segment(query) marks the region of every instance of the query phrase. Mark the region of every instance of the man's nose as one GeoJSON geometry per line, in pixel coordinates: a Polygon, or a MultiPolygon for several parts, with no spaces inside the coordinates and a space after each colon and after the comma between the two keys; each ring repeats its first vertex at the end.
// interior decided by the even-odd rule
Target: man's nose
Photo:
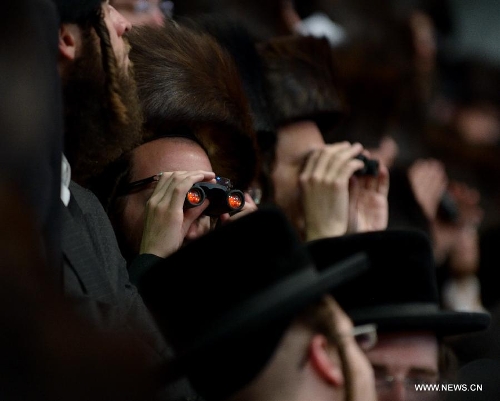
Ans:
{"type": "Polygon", "coordinates": [[[112,12],[115,13],[114,25],[118,36],[120,37],[125,33],[131,30],[132,26],[131,22],[126,18],[118,11],[116,9],[112,8],[112,12]]]}
{"type": "Polygon", "coordinates": [[[404,381],[399,379],[396,379],[393,384],[391,393],[391,397],[390,400],[393,401],[406,401],[407,399],[406,394],[406,390],[404,381]]]}

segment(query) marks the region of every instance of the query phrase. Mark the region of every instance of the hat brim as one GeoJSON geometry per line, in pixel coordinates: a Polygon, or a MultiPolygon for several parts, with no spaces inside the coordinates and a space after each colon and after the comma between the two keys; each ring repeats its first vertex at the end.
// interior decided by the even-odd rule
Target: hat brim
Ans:
{"type": "Polygon", "coordinates": [[[411,312],[406,308],[402,308],[398,310],[397,306],[393,308],[389,308],[382,306],[367,309],[351,310],[347,311],[349,315],[355,324],[376,323],[379,331],[431,331],[442,337],[446,336],[457,335],[484,330],[489,326],[491,318],[489,313],[483,312],[470,312],[439,310],[432,311],[419,309],[417,305],[411,312]]]}
{"type": "MultiPolygon", "coordinates": [[[[253,333],[261,331],[272,332],[272,327],[277,327],[278,333],[274,332],[275,338],[270,348],[275,348],[289,323],[300,311],[323,296],[330,293],[337,287],[361,274],[370,267],[366,253],[357,253],[319,272],[314,268],[306,269],[254,297],[243,305],[240,305],[217,322],[214,322],[212,331],[207,332],[189,348],[169,361],[165,374],[166,381],[172,381],[189,372],[191,366],[199,366],[200,355],[205,354],[209,349],[215,350],[223,346],[229,339],[245,337],[245,333],[253,333]]],[[[264,360],[260,361],[261,369],[273,354],[268,354],[264,360]]],[[[259,373],[257,368],[255,374],[259,373]]],[[[268,349],[270,344],[267,342],[268,349]]]]}

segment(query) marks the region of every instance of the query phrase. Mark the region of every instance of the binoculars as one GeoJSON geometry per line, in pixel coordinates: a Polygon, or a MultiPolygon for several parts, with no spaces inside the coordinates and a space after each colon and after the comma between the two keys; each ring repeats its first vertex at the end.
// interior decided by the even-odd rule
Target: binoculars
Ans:
{"type": "Polygon", "coordinates": [[[379,164],[378,160],[372,159],[367,158],[365,155],[360,154],[355,157],[355,158],[364,162],[364,167],[359,170],[355,171],[355,175],[360,176],[377,176],[379,172],[379,164]]]}
{"type": "Polygon", "coordinates": [[[442,196],[438,205],[437,216],[442,220],[449,223],[457,223],[459,216],[459,211],[458,206],[455,200],[447,190],[442,196]]]}
{"type": "Polygon", "coordinates": [[[231,184],[229,180],[221,177],[216,177],[217,183],[201,182],[194,184],[188,192],[185,199],[184,208],[190,208],[202,205],[205,199],[207,199],[211,202],[202,214],[213,217],[217,217],[225,213],[234,213],[239,211],[244,207],[245,203],[244,195],[242,191],[235,189],[231,189],[231,184]]]}

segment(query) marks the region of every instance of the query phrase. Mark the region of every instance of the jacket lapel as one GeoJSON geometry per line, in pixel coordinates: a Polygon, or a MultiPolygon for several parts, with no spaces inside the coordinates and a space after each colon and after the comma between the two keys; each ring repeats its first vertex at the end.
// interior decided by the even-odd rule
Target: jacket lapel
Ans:
{"type": "Polygon", "coordinates": [[[113,293],[97,256],[88,232],[85,228],[87,227],[82,211],[72,197],[68,207],[65,207],[63,211],[62,244],[64,257],[65,261],[78,279],[84,294],[103,301],[111,301],[113,298],[113,293]]]}

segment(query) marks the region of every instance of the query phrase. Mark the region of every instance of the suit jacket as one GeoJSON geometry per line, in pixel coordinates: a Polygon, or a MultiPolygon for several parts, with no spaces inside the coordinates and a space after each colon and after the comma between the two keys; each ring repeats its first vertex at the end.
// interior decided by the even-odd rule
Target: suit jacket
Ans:
{"type": "MultiPolygon", "coordinates": [[[[87,317],[99,328],[109,331],[129,331],[136,335],[140,346],[149,350],[152,364],[161,364],[172,354],[155,322],[134,285],[130,282],[126,262],[122,256],[110,221],[97,197],[90,191],[73,182],[70,183],[71,199],[69,205],[63,211],[62,249],[63,253],[63,286],[65,294],[75,302],[77,310],[87,317]]],[[[180,400],[197,399],[196,395],[184,379],[163,389],[160,400],[180,400]]]]}
{"type": "Polygon", "coordinates": [[[119,250],[112,226],[98,199],[91,192],[72,182],[70,186],[71,196],[70,204],[63,211],[62,247],[63,251],[63,286],[65,294],[74,299],[78,309],[100,328],[107,330],[125,330],[134,329],[141,333],[147,333],[144,337],[161,356],[168,350],[156,326],[135,287],[129,281],[126,263],[119,250]]]}

